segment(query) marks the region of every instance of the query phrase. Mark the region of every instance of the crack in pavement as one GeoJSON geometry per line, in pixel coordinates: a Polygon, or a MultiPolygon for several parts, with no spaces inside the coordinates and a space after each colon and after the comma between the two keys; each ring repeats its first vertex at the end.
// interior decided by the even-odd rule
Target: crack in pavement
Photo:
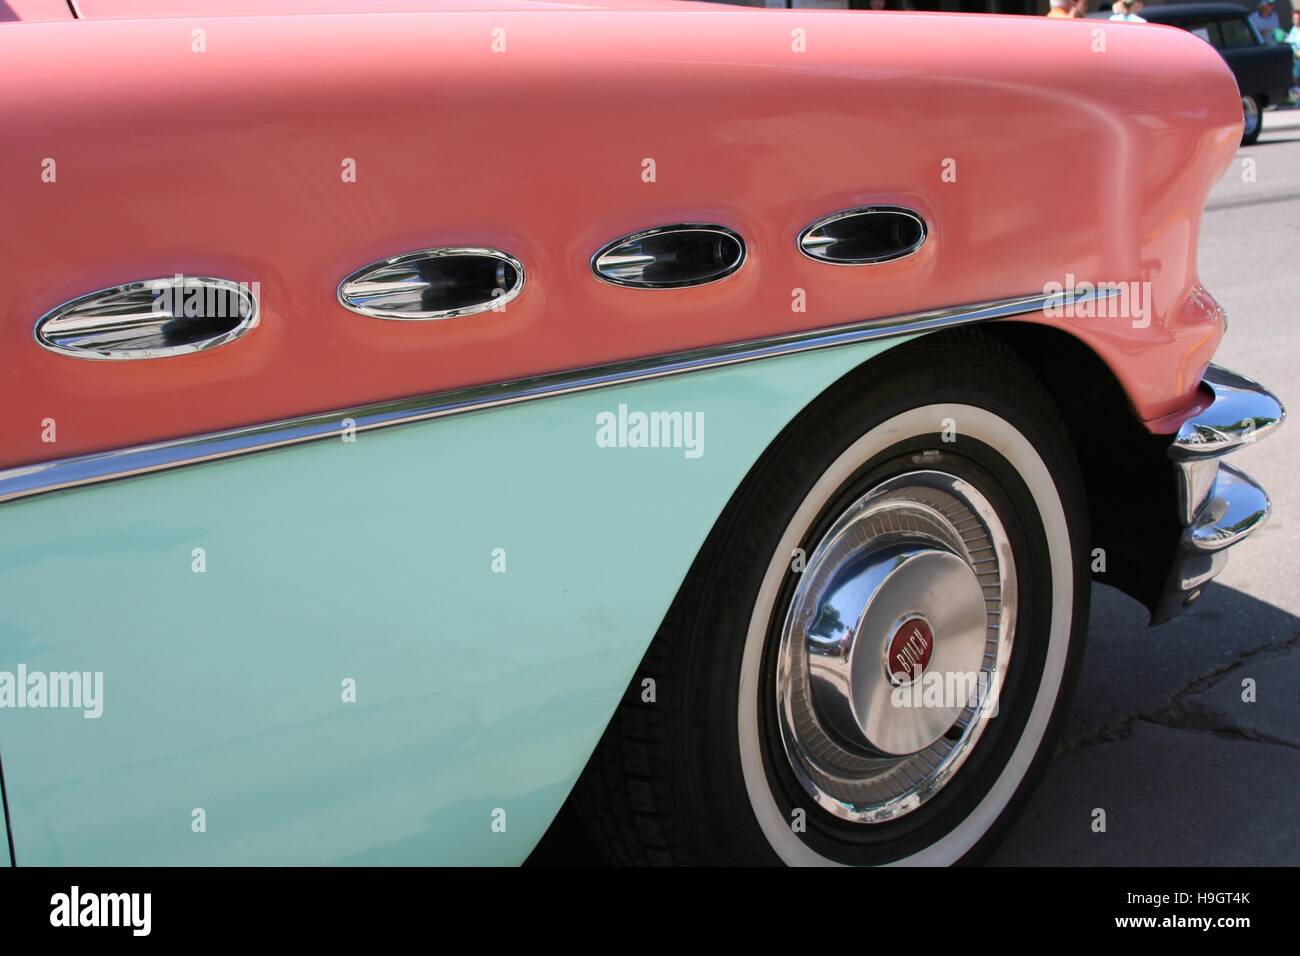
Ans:
{"type": "Polygon", "coordinates": [[[1204,733],[1223,739],[1274,745],[1300,750],[1300,745],[1296,742],[1233,724],[1223,722],[1223,712],[1193,701],[1179,703],[1159,714],[1157,719],[1148,722],[1172,729],[1204,733]]]}
{"type": "Polygon", "coordinates": [[[1063,741],[1054,755],[1054,759],[1069,755],[1101,743],[1114,742],[1131,736],[1136,723],[1146,723],[1244,741],[1266,743],[1300,749],[1296,743],[1212,719],[1213,711],[1184,699],[1209,690],[1226,675],[1257,656],[1283,656],[1300,646],[1300,630],[1285,641],[1265,644],[1242,653],[1228,663],[1194,679],[1168,696],[1168,700],[1156,708],[1137,711],[1087,734],[1063,741]]]}

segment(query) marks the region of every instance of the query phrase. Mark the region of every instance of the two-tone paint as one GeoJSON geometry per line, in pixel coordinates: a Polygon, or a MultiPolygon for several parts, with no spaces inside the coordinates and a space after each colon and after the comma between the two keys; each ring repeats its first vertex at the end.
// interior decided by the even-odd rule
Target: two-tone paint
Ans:
{"type": "MultiPolygon", "coordinates": [[[[6,130],[0,251],[9,268],[0,289],[0,466],[16,484],[140,446],[625,363],[1028,296],[1054,282],[1149,282],[1145,318],[1017,312],[1014,320],[1056,324],[1094,349],[1121,382],[1137,419],[1170,434],[1202,401],[1197,386],[1222,331],[1222,316],[1196,280],[1196,238],[1204,195],[1229,162],[1242,120],[1231,80],[1215,52],[1179,31],[1109,29],[1104,61],[1082,23],[726,9],[673,3],[499,3],[472,13],[401,0],[269,0],[78,0],[79,20],[0,22],[0,127],[6,130]],[[86,362],[39,347],[32,326],[52,309],[92,290],[174,273],[260,283],[258,327],[222,347],[150,362],[86,362]],[[339,281],[371,262],[439,246],[499,249],[521,262],[528,284],[506,309],[437,322],[379,322],[339,303],[339,281]],[[684,221],[716,223],[746,238],[746,266],[719,281],[688,289],[627,289],[597,279],[590,258],[614,237],[684,221]],[[929,227],[924,246],[899,260],[849,267],[812,260],[798,245],[807,226],[841,210],[876,206],[914,209],[929,227]],[[1062,175],[1057,156],[1110,156],[1062,175]],[[1125,82],[1094,82],[1102,65],[1125,82]]],[[[569,791],[716,516],[774,436],[835,380],[918,330],[898,326],[892,334],[587,388],[364,430],[108,483],[81,483],[0,504],[0,668],[104,673],[104,716],[32,708],[3,713],[0,741],[17,863],[509,862],[526,856],[569,791]],[[602,448],[593,440],[598,415],[623,406],[704,414],[706,450],[602,448]]]]}

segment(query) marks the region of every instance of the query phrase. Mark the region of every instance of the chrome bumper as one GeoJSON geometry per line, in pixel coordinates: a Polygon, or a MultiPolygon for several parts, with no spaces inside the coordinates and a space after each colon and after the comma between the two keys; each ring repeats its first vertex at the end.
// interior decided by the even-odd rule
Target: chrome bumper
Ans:
{"type": "Polygon", "coordinates": [[[1268,494],[1243,472],[1221,462],[1221,458],[1271,433],[1284,422],[1285,410],[1275,396],[1258,383],[1223,368],[1210,365],[1202,383],[1212,396],[1209,405],[1182,424],[1168,451],[1177,471],[1179,516],[1184,529],[1165,588],[1152,617],[1152,625],[1169,620],[1198,599],[1205,584],[1221,571],[1227,560],[1226,550],[1259,528],[1270,514],[1268,494]]]}

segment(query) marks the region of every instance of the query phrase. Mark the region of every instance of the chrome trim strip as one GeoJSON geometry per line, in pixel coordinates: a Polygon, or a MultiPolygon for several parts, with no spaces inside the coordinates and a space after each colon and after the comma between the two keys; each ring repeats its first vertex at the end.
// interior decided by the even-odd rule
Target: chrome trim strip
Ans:
{"type": "MultiPolygon", "coordinates": [[[[500,250],[484,247],[438,247],[408,252],[370,263],[354,271],[341,281],[336,291],[337,302],[348,310],[367,317],[401,321],[435,321],[473,315],[492,310],[499,311],[521,294],[526,282],[525,268],[517,258],[500,250]],[[443,258],[453,256],[476,257],[496,260],[514,269],[515,282],[500,295],[476,304],[450,309],[419,311],[402,311],[358,304],[349,301],[350,287],[359,285],[369,276],[387,269],[421,260],[443,258]]],[[[389,280],[394,291],[409,291],[400,289],[398,284],[389,280]]],[[[354,295],[365,295],[359,290],[351,290],[354,295]]],[[[370,289],[367,294],[374,295],[380,290],[370,289]]],[[[428,288],[428,283],[422,283],[424,288],[428,288]]]]}
{"type": "Polygon", "coordinates": [[[901,260],[915,254],[923,247],[929,236],[930,232],[927,222],[919,213],[905,207],[883,205],[859,207],[840,211],[818,219],[806,226],[798,235],[796,245],[800,253],[815,261],[834,265],[851,266],[870,264],[879,264],[901,260]],[[920,235],[913,245],[903,251],[874,257],[852,259],[827,257],[815,251],[818,246],[826,243],[812,238],[812,233],[840,220],[878,214],[886,214],[906,216],[914,220],[920,228],[920,235]]]}
{"type": "Polygon", "coordinates": [[[357,432],[444,417],[599,388],[638,382],[798,353],[850,345],[1010,317],[1118,296],[1117,288],[1046,295],[1033,295],[864,321],[823,329],[787,334],[498,383],[401,399],[173,440],[91,454],[0,471],[0,502],[49,492],[342,435],[343,419],[351,419],[357,432]]]}
{"type": "Polygon", "coordinates": [[[38,346],[53,353],[84,360],[107,361],[130,361],[165,358],[205,351],[236,341],[260,323],[260,306],[255,283],[244,283],[222,278],[177,274],[170,277],[134,281],[84,294],[55,307],[37,320],[32,333],[38,346]],[[211,289],[230,294],[239,305],[238,323],[215,335],[182,344],[156,344],[166,341],[165,327],[176,321],[174,313],[157,310],[159,292],[183,300],[196,291],[202,291],[205,302],[211,289]],[[80,337],[84,344],[66,344],[80,337]]]}
{"type": "Polygon", "coordinates": [[[687,288],[704,285],[723,280],[738,272],[748,260],[748,247],[743,237],[732,229],[716,224],[691,222],[674,224],[650,228],[620,237],[605,244],[592,255],[590,262],[591,272],[602,282],[626,288],[656,290],[687,288]],[[652,236],[665,235],[677,233],[708,233],[721,235],[735,242],[739,248],[739,254],[735,261],[721,270],[716,274],[702,280],[688,280],[665,282],[649,282],[616,278],[603,271],[602,261],[618,248],[652,236]]]}

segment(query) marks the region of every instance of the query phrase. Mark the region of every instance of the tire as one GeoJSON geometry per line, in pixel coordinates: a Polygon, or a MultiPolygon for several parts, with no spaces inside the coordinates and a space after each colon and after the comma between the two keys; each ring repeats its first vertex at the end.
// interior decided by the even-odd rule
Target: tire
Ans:
{"type": "Polygon", "coordinates": [[[1262,114],[1263,110],[1259,99],[1248,95],[1242,95],[1243,117],[1243,130],[1241,145],[1252,145],[1258,140],[1262,130],[1262,114]]]}
{"type": "Polygon", "coordinates": [[[631,864],[945,864],[975,862],[987,855],[1023,805],[1053,751],[1076,675],[1088,624],[1087,509],[1079,469],[1065,427],[1044,387],[1013,353],[981,332],[935,334],[895,348],[835,385],[783,432],[752,471],[714,528],[576,788],[570,805],[610,861],[631,864]],[[944,673],[934,662],[954,647],[996,662],[1001,694],[977,696],[941,737],[931,737],[963,704],[886,714],[874,725],[870,703],[898,690],[875,669],[879,647],[893,670],[900,635],[922,631],[935,619],[930,645],[934,658],[913,674],[913,688],[944,673]],[[805,649],[839,626],[825,610],[869,581],[882,581],[872,593],[851,656],[808,655],[805,649]],[[854,668],[844,697],[833,682],[794,682],[812,663],[854,668]],[[914,793],[904,792],[916,767],[928,767],[946,746],[961,757],[914,793]],[[919,608],[892,637],[878,623],[911,600],[919,608]],[[654,702],[643,701],[646,678],[654,679],[654,702]],[[935,521],[934,529],[908,530],[917,522],[935,521]],[[972,598],[966,575],[980,575],[972,598]],[[844,762],[822,764],[825,751],[844,762]],[[848,700],[866,693],[859,711],[848,700]]]}

